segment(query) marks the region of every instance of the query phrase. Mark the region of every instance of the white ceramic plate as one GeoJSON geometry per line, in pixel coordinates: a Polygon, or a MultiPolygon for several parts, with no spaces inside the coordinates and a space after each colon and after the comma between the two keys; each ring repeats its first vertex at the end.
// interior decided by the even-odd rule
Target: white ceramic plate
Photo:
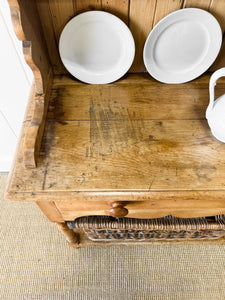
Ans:
{"type": "Polygon", "coordinates": [[[145,43],[143,55],[145,67],[152,77],[159,81],[166,83],[183,83],[194,79],[206,71],[215,60],[221,47],[222,39],[222,32],[218,21],[209,13],[203,10],[195,8],[187,8],[185,9],[177,10],[164,18],[156,25],[150,33],[145,43]]]}
{"type": "Polygon", "coordinates": [[[133,62],[135,51],[135,46],[133,37],[129,29],[124,22],[112,14],[100,11],[90,11],[81,14],[75,17],[66,24],[61,34],[59,44],[59,50],[62,61],[67,70],[76,78],[84,82],[92,84],[104,84],[112,82],[123,76],[128,70],[133,62]]]}

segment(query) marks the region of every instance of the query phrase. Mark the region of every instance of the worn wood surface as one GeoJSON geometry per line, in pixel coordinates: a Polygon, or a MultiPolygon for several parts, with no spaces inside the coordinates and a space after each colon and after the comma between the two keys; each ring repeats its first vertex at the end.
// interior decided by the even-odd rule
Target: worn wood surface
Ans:
{"type": "MultiPolygon", "coordinates": [[[[202,77],[197,80],[197,85],[193,82],[180,85],[164,85],[150,78],[150,75],[140,75],[133,75],[119,81],[111,85],[103,85],[99,86],[87,85],[82,85],[75,81],[65,77],[56,77],[54,80],[48,115],[48,119],[73,120],[88,120],[92,118],[108,120],[121,120],[156,119],[203,119],[205,116],[205,109],[208,104],[208,87],[209,75],[202,77]],[[69,88],[65,87],[69,84],[69,88]]],[[[224,92],[223,85],[218,82],[216,92],[216,98],[224,92]]]]}
{"type": "Polygon", "coordinates": [[[224,159],[218,156],[224,152],[224,146],[215,142],[212,138],[205,120],[109,120],[98,120],[94,118],[90,121],[67,121],[57,122],[47,121],[46,128],[46,134],[44,138],[45,152],[50,155],[45,158],[45,163],[49,165],[44,180],[44,189],[51,191],[64,189],[69,190],[87,191],[109,190],[169,190],[217,189],[224,188],[224,179],[222,175],[225,171],[224,159]],[[57,180],[55,174],[63,174],[64,181],[57,180]]]}
{"type": "MultiPolygon", "coordinates": [[[[130,28],[135,40],[136,52],[134,62],[129,72],[141,72],[145,71],[143,60],[143,49],[146,38],[152,29],[163,17],[176,10],[188,7],[195,7],[207,10],[217,18],[224,32],[225,9],[224,6],[225,0],[164,0],[160,1],[152,0],[120,0],[122,1],[107,0],[36,0],[37,5],[43,30],[48,49],[49,54],[54,70],[54,74],[68,74],[61,62],[58,51],[58,41],[62,30],[66,23],[74,16],[80,13],[91,10],[103,10],[114,14],[123,20],[130,28]]],[[[217,60],[210,70],[212,71],[224,65],[225,50],[223,45],[221,52],[217,60]]]]}
{"type": "MultiPolygon", "coordinates": [[[[225,146],[213,138],[204,116],[208,101],[208,75],[185,84],[175,85],[167,85],[157,82],[146,75],[135,74],[126,77],[113,84],[103,85],[87,85],[61,75],[54,78],[44,136],[36,169],[30,170],[23,168],[23,147],[20,148],[6,196],[8,200],[35,201],[55,201],[64,219],[72,218],[84,214],[102,213],[106,215],[110,208],[108,201],[130,201],[126,207],[129,212],[128,216],[138,217],[158,217],[167,214],[184,217],[195,217],[214,214],[223,214],[225,206],[225,186],[224,182],[225,164],[225,146]],[[98,208],[97,202],[89,209],[90,201],[103,201],[105,204],[98,208]],[[63,204],[72,206],[66,208],[63,204]]],[[[223,79],[217,83],[217,95],[225,93],[225,83],[223,79]]]]}

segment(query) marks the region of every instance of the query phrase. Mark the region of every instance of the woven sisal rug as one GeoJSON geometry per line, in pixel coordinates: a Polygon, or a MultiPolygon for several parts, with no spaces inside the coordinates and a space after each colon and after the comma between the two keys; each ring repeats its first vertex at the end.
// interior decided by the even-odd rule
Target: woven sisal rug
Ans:
{"type": "Polygon", "coordinates": [[[102,247],[74,249],[68,247],[63,236],[57,230],[54,224],[51,224],[33,203],[25,203],[7,202],[3,200],[3,191],[5,186],[7,175],[3,173],[0,177],[0,211],[1,245],[0,256],[1,260],[0,285],[0,299],[55,299],[96,300],[100,299],[107,300],[127,299],[186,300],[225,300],[225,246],[217,245],[176,245],[113,247],[100,248],[102,247]]]}

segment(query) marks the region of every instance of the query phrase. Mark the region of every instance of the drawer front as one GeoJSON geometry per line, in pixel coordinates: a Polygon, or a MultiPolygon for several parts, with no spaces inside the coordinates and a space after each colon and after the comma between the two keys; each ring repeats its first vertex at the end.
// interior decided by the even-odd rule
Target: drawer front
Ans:
{"type": "Polygon", "coordinates": [[[118,201],[110,203],[106,201],[78,201],[56,202],[55,203],[63,218],[65,221],[73,220],[78,217],[94,215],[111,215],[116,217],[143,218],[158,218],[170,215],[183,218],[192,218],[210,216],[220,215],[225,214],[225,209],[223,204],[221,201],[199,200],[188,200],[190,201],[175,200],[165,201],[167,200],[157,201],[152,200],[150,201],[128,201],[118,202],[118,201]]]}

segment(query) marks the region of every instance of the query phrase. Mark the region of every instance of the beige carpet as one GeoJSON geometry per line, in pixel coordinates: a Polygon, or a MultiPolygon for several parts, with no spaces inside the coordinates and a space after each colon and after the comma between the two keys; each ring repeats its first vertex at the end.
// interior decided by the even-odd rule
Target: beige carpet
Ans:
{"type": "Polygon", "coordinates": [[[67,246],[64,237],[57,230],[54,224],[50,223],[34,204],[28,203],[7,202],[3,200],[3,191],[7,176],[3,174],[0,177],[0,184],[1,246],[0,299],[73,299],[77,300],[90,299],[157,299],[202,300],[206,299],[213,300],[225,300],[225,246],[210,245],[148,246],[143,246],[71,249],[67,246]]]}

